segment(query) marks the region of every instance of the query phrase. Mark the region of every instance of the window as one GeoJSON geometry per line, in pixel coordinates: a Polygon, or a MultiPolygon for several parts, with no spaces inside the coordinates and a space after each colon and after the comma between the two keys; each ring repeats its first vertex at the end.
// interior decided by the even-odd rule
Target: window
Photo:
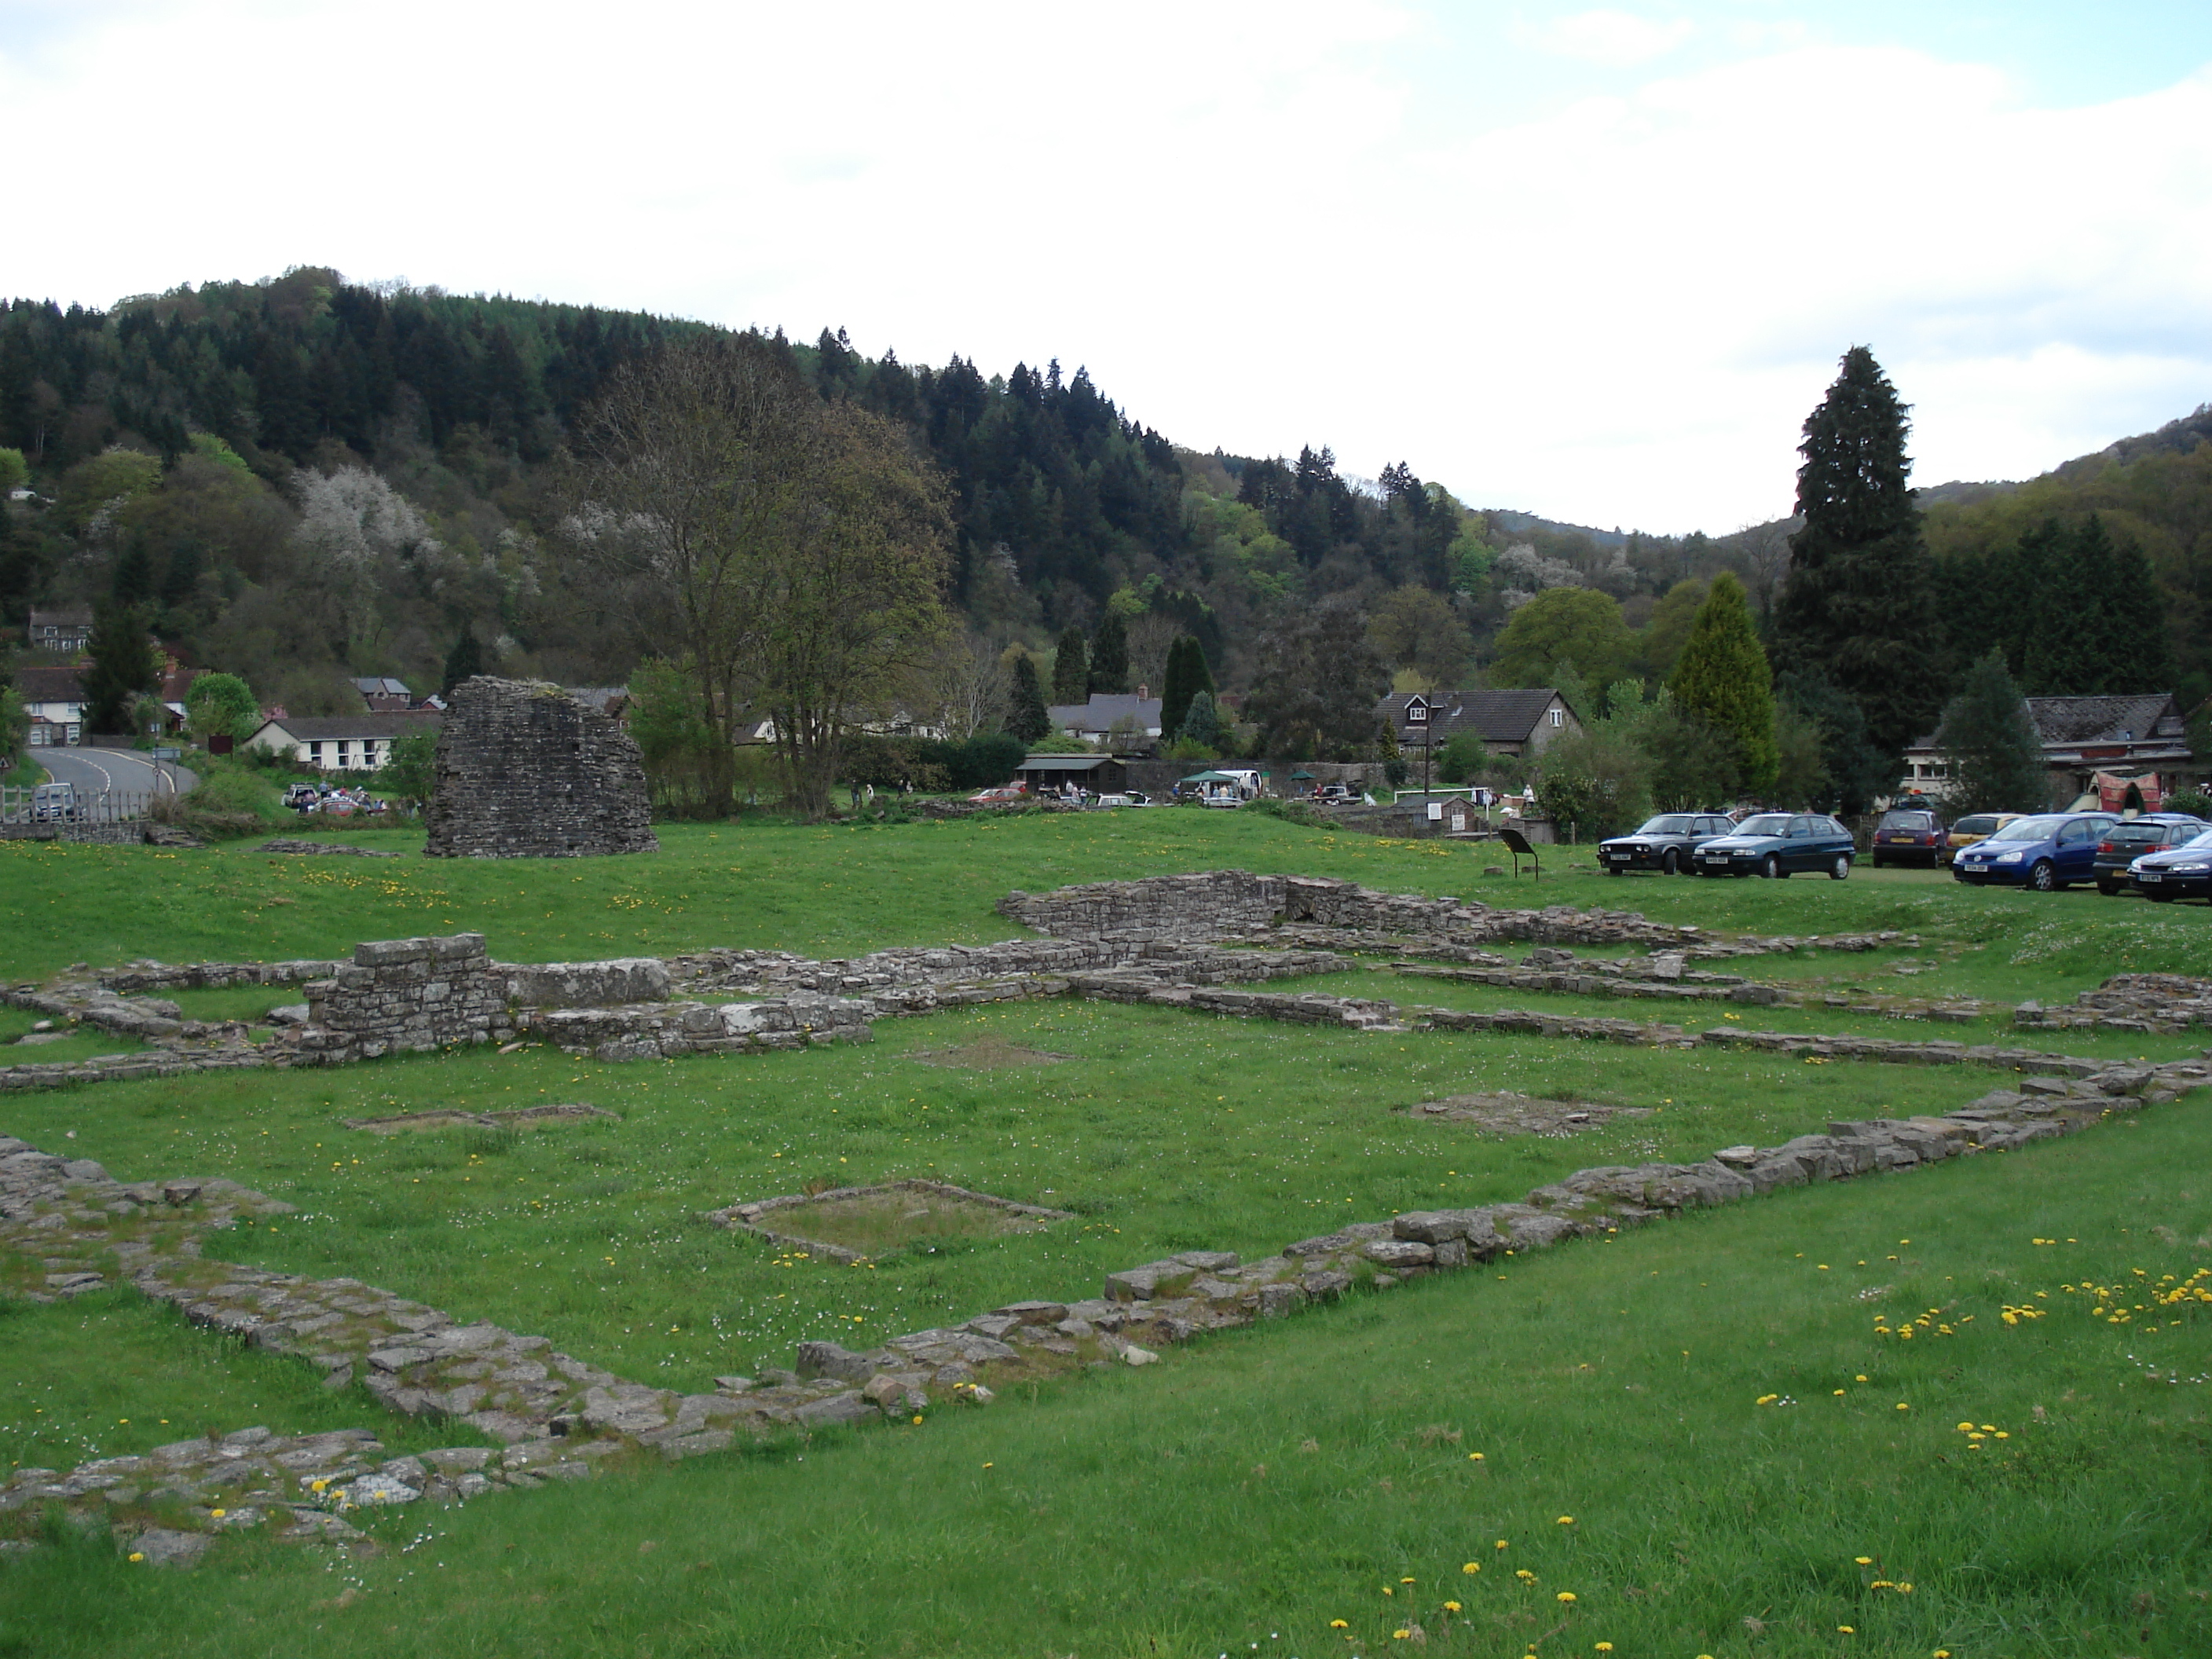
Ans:
{"type": "Polygon", "coordinates": [[[1408,724],[1425,723],[1428,711],[1425,705],[1417,702],[1407,704],[1406,711],[1406,720],[1408,724]]]}
{"type": "Polygon", "coordinates": [[[1564,725],[1564,710],[1556,707],[1548,709],[1549,723],[1553,728],[1561,728],[1564,725]]]}
{"type": "Polygon", "coordinates": [[[319,741],[312,741],[307,745],[308,752],[307,757],[311,763],[319,766],[322,763],[323,744],[319,741]]]}

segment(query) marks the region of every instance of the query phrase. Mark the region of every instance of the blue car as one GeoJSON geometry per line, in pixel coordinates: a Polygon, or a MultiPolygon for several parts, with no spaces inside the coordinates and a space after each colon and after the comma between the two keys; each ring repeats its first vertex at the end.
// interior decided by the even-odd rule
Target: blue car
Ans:
{"type": "Polygon", "coordinates": [[[2095,856],[2105,831],[2118,819],[2112,813],[2042,814],[2013,820],[1984,840],[1958,852],[1951,865],[1955,879],[1974,884],[2020,884],[2039,891],[2057,890],[2075,883],[2095,880],[2095,856]]]}
{"type": "Polygon", "coordinates": [[[1728,835],[1699,843],[1692,854],[1692,866],[1697,875],[1784,878],[1796,872],[1820,872],[1837,880],[1847,879],[1856,848],[1850,829],[1826,815],[1768,813],[1747,818],[1728,835]]]}

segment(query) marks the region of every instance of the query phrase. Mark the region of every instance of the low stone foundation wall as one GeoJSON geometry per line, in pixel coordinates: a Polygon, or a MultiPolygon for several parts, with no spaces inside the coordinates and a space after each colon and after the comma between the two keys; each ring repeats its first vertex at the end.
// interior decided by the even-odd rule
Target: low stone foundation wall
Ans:
{"type": "Polygon", "coordinates": [[[310,1024],[298,1034],[296,1053],[302,1064],[337,1064],[398,1052],[432,1051],[456,1044],[483,1042],[513,1028],[507,1005],[507,979],[489,961],[482,933],[363,943],[333,977],[307,985],[310,1024]]]}
{"type": "Polygon", "coordinates": [[[2212,980],[2161,974],[2122,974],[2107,978],[2099,988],[2078,994],[2075,1006],[2048,1008],[2035,1001],[2023,1003],[2014,1010],[2014,1024],[2026,1029],[2102,1029],[2138,1033],[2175,1033],[2195,1027],[2212,1027],[2212,980]]]}

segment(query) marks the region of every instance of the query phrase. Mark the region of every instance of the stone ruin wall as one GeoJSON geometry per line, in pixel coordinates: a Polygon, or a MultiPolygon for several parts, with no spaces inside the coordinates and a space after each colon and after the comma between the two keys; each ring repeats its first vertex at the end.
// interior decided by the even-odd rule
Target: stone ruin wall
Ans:
{"type": "Polygon", "coordinates": [[[457,686],[439,738],[433,796],[426,811],[427,855],[442,857],[570,857],[656,851],[659,844],[651,827],[648,797],[638,747],[619,722],[544,684],[477,676],[457,686]]]}
{"type": "Polygon", "coordinates": [[[1705,938],[1700,929],[1654,924],[1635,912],[1581,911],[1565,906],[1540,910],[1499,909],[1459,899],[1388,894],[1346,881],[1291,876],[1261,876],[1232,870],[1073,885],[1038,896],[1015,890],[996,907],[1002,915],[1058,939],[1197,943],[1224,939],[1258,939],[1282,929],[1303,942],[1320,938],[1296,931],[1304,929],[1415,939],[1459,947],[1496,939],[1560,944],[1641,943],[1667,945],[1692,945],[1705,938]]]}

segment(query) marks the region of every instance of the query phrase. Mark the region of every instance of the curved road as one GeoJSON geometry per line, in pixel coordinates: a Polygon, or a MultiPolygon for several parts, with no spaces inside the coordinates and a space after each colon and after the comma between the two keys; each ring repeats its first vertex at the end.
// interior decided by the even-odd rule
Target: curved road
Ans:
{"type": "Polygon", "coordinates": [[[197,783],[196,775],[173,762],[155,763],[143,752],[119,749],[54,747],[29,751],[30,757],[44,766],[55,781],[70,783],[80,795],[111,790],[126,793],[185,793],[197,783]]]}

